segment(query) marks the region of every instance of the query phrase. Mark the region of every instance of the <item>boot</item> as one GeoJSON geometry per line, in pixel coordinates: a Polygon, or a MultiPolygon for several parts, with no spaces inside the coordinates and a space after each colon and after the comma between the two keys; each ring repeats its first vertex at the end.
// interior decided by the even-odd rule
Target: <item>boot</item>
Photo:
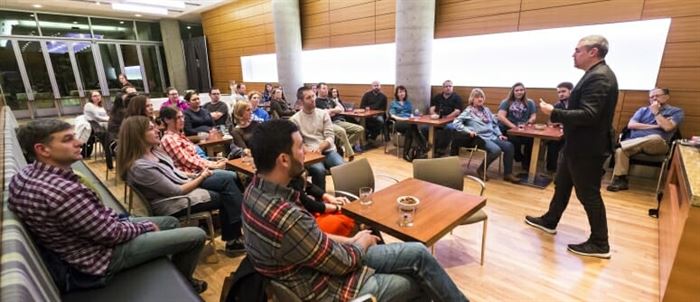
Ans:
{"type": "Polygon", "coordinates": [[[626,175],[622,175],[618,176],[615,176],[612,183],[608,186],[607,185],[607,190],[613,192],[615,192],[623,190],[628,190],[628,181],[626,175]]]}

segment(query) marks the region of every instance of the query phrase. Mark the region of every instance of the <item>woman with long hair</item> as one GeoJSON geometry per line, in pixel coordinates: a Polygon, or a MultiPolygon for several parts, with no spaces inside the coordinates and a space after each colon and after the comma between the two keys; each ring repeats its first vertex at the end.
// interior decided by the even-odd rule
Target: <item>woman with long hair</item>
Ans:
{"type": "Polygon", "coordinates": [[[147,96],[143,95],[139,95],[131,98],[126,110],[126,117],[135,116],[145,116],[149,118],[153,121],[153,107],[147,96]]]}
{"type": "Polygon", "coordinates": [[[471,91],[469,98],[469,106],[453,121],[452,126],[458,134],[453,141],[453,149],[463,146],[463,140],[458,137],[462,136],[469,139],[475,139],[473,142],[481,149],[487,151],[487,159],[477,168],[477,172],[480,178],[484,178],[483,171],[484,165],[488,166],[503,153],[504,175],[504,180],[518,183],[520,179],[512,174],[513,155],[514,151],[513,146],[503,134],[497,124],[497,120],[488,108],[484,106],[485,98],[485,93],[481,88],[476,88],[471,91]]]}
{"type": "Polygon", "coordinates": [[[83,113],[86,119],[90,124],[92,134],[86,143],[83,150],[83,157],[85,158],[92,154],[93,147],[96,138],[103,146],[103,150],[105,150],[105,157],[109,156],[108,162],[111,162],[111,153],[107,152],[108,148],[108,137],[107,128],[109,120],[109,116],[103,106],[103,102],[101,93],[95,89],[90,92],[90,101],[86,103],[83,109],[83,113]]]}
{"type": "Polygon", "coordinates": [[[262,103],[265,104],[271,101],[273,90],[273,85],[270,83],[266,83],[262,94],[262,103]]]}
{"type": "MultiPolygon", "coordinates": [[[[507,133],[508,130],[513,128],[524,127],[524,125],[534,123],[536,118],[536,108],[535,103],[531,99],[527,98],[526,89],[522,83],[518,82],[513,85],[510,90],[507,98],[500,103],[498,111],[498,120],[500,123],[500,129],[502,133],[507,133]]],[[[522,162],[522,165],[525,170],[529,169],[529,165],[533,141],[533,139],[527,137],[508,135],[509,139],[513,144],[515,149],[514,157],[515,161],[522,162]]]]}
{"type": "Polygon", "coordinates": [[[212,171],[206,168],[197,174],[184,172],[176,168],[171,158],[160,149],[159,131],[153,122],[145,116],[132,116],[125,120],[120,130],[119,140],[130,143],[118,145],[117,170],[119,177],[141,191],[149,203],[155,215],[181,217],[187,214],[188,203],[185,199],[162,201],[167,198],[182,195],[188,195],[191,199],[191,212],[198,212],[219,209],[222,234],[222,238],[226,242],[226,251],[230,253],[240,252],[244,250],[243,242],[241,236],[241,206],[243,197],[236,184],[235,173],[228,171],[212,171]]]}
{"type": "Polygon", "coordinates": [[[416,143],[418,150],[426,151],[427,147],[427,141],[421,132],[420,132],[415,124],[404,122],[409,119],[412,114],[413,110],[411,102],[408,99],[408,95],[406,87],[402,85],[398,85],[395,90],[395,98],[390,106],[389,115],[395,122],[394,128],[405,136],[404,151],[403,159],[410,162],[414,159],[411,150],[414,138],[415,137],[417,141],[416,143]]]}
{"type": "Polygon", "coordinates": [[[188,173],[198,173],[206,169],[224,169],[226,164],[225,160],[212,161],[203,158],[198,155],[197,148],[183,133],[184,125],[184,114],[177,107],[169,106],[161,108],[160,113],[160,118],[165,129],[163,136],[161,140],[162,148],[174,161],[177,168],[188,173]]]}
{"type": "Polygon", "coordinates": [[[284,98],[283,91],[281,87],[277,87],[272,90],[272,95],[270,103],[270,109],[271,113],[279,118],[289,118],[297,112],[292,108],[291,108],[284,98]]]}

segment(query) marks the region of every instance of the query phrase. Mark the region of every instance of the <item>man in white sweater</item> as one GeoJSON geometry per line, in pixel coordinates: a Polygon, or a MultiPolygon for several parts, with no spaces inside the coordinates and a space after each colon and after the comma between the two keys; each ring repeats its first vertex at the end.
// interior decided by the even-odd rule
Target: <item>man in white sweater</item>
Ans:
{"type": "Polygon", "coordinates": [[[302,103],[302,110],[293,115],[290,120],[298,126],[302,136],[305,149],[306,152],[321,152],[325,157],[324,161],[307,167],[308,171],[312,178],[312,183],[325,190],[325,170],[335,166],[343,164],[343,159],[336,151],[334,140],[333,124],[329,115],[326,111],[316,108],[316,96],[310,87],[302,87],[297,90],[297,98],[298,102],[302,103]]]}

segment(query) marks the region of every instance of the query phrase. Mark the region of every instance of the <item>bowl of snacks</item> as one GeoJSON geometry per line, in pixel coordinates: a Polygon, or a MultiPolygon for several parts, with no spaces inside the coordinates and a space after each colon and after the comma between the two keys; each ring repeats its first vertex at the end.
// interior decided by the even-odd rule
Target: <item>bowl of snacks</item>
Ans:
{"type": "Polygon", "coordinates": [[[398,207],[403,210],[410,210],[415,209],[419,205],[420,201],[417,197],[411,196],[401,196],[397,198],[398,207]]]}

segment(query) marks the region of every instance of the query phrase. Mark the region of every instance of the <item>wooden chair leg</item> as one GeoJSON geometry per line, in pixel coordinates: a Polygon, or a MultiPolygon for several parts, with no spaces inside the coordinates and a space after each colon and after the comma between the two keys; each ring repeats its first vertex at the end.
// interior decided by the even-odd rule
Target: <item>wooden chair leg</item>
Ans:
{"type": "Polygon", "coordinates": [[[215,260],[214,264],[215,263],[219,263],[219,259],[218,255],[216,251],[215,240],[215,232],[213,222],[213,218],[210,213],[207,219],[207,224],[209,232],[209,243],[211,247],[214,254],[215,260]]]}
{"type": "Polygon", "coordinates": [[[480,265],[483,266],[485,254],[485,243],[487,231],[487,227],[488,219],[487,219],[483,221],[482,241],[481,246],[481,252],[480,265]]]}

